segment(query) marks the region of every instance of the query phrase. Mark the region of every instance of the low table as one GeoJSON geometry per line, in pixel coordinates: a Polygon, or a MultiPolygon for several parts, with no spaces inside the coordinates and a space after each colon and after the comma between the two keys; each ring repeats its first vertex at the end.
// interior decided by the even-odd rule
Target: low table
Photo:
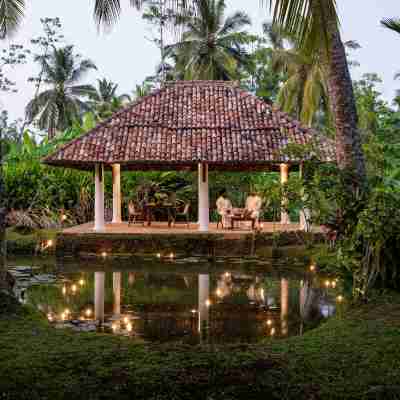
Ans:
{"type": "Polygon", "coordinates": [[[256,219],[248,216],[246,216],[243,214],[235,214],[231,216],[231,228],[233,231],[234,227],[234,223],[236,222],[247,221],[251,221],[252,223],[252,230],[256,229],[255,228],[256,219]]]}

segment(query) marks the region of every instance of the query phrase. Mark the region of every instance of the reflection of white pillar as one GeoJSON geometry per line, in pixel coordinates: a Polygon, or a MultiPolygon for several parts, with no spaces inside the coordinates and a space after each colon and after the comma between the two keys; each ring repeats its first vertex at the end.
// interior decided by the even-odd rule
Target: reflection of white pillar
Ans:
{"type": "MultiPolygon", "coordinates": [[[[281,222],[283,224],[288,224],[290,223],[290,219],[289,215],[285,209],[288,204],[288,200],[285,196],[282,200],[281,222]]],[[[289,165],[287,164],[280,164],[281,183],[283,187],[283,185],[287,184],[289,176],[289,165]]]]}
{"type": "Polygon", "coordinates": [[[209,275],[207,274],[199,274],[198,281],[198,329],[200,333],[204,325],[208,325],[209,321],[209,305],[206,303],[209,299],[210,292],[210,288],[209,275]]]}
{"type": "Polygon", "coordinates": [[[289,300],[289,282],[287,279],[283,278],[281,280],[281,331],[282,335],[287,335],[288,333],[288,322],[289,300]]]}
{"type": "Polygon", "coordinates": [[[102,164],[96,164],[95,169],[95,213],[94,230],[99,231],[104,230],[105,226],[104,213],[104,168],[102,164]]]}
{"type": "Polygon", "coordinates": [[[95,314],[95,319],[99,321],[101,324],[104,320],[104,297],[105,273],[103,272],[95,272],[94,292],[95,314]]]}
{"type": "Polygon", "coordinates": [[[113,194],[113,216],[112,223],[120,223],[122,222],[121,215],[121,181],[120,164],[115,164],[113,165],[112,166],[112,172],[113,194]]]}
{"type": "Polygon", "coordinates": [[[199,164],[198,169],[198,185],[199,207],[199,231],[208,231],[209,227],[209,196],[208,173],[208,164],[199,164]]]}
{"type": "Polygon", "coordinates": [[[121,272],[114,272],[113,275],[113,289],[114,299],[113,308],[113,312],[115,316],[119,317],[121,313],[121,272]]]}

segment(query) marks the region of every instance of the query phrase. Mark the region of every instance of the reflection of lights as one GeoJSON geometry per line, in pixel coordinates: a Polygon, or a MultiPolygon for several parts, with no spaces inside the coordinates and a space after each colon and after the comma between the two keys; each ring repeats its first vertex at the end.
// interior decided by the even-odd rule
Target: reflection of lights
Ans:
{"type": "Polygon", "coordinates": [[[67,286],[63,286],[62,290],[62,294],[65,295],[67,290],[66,287],[67,286]]]}
{"type": "Polygon", "coordinates": [[[85,313],[86,317],[90,317],[92,315],[92,311],[89,307],[88,309],[86,309],[85,313]]]}
{"type": "Polygon", "coordinates": [[[337,296],[336,300],[338,300],[336,301],[340,303],[343,302],[344,298],[342,295],[338,295],[340,296],[337,296]]]}
{"type": "Polygon", "coordinates": [[[132,325],[133,324],[129,323],[126,325],[126,330],[129,332],[133,331],[132,330],[132,325]]]}
{"type": "Polygon", "coordinates": [[[205,302],[205,305],[208,307],[210,307],[212,303],[211,302],[208,298],[205,302]]]}
{"type": "Polygon", "coordinates": [[[272,320],[268,319],[267,321],[267,325],[270,326],[272,325],[272,320]]]}
{"type": "Polygon", "coordinates": [[[216,289],[216,294],[219,298],[220,297],[222,296],[222,292],[221,289],[217,288],[219,289],[216,289]]]}
{"type": "Polygon", "coordinates": [[[197,312],[197,310],[196,309],[192,309],[191,312],[192,314],[196,314],[197,312]]]}
{"type": "Polygon", "coordinates": [[[85,284],[85,280],[84,279],[80,279],[79,281],[79,285],[82,286],[85,284]]]}
{"type": "Polygon", "coordinates": [[[271,336],[275,335],[276,331],[275,328],[272,328],[270,332],[271,336]]]}
{"type": "Polygon", "coordinates": [[[77,287],[74,283],[71,287],[72,292],[75,293],[77,291],[77,287]]]}

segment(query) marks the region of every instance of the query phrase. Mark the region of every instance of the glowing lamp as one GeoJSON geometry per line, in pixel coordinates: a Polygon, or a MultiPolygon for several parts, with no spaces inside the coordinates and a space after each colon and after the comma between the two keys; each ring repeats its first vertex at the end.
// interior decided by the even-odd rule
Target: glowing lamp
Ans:
{"type": "Polygon", "coordinates": [[[208,307],[210,307],[212,303],[211,302],[208,298],[205,302],[205,305],[208,307]]]}
{"type": "Polygon", "coordinates": [[[267,325],[270,326],[272,325],[272,320],[268,319],[270,320],[267,320],[267,325]]]}
{"type": "Polygon", "coordinates": [[[85,313],[86,317],[90,317],[92,313],[92,311],[89,307],[88,309],[86,309],[85,313]]]}
{"type": "Polygon", "coordinates": [[[132,331],[132,324],[130,323],[129,322],[126,326],[127,331],[130,332],[132,331]]]}
{"type": "Polygon", "coordinates": [[[82,286],[85,284],[85,280],[84,279],[80,279],[79,281],[79,285],[82,286]]]}

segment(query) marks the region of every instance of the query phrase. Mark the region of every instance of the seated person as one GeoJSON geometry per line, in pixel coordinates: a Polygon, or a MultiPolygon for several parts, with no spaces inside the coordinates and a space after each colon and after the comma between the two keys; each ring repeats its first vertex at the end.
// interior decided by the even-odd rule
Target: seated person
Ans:
{"type": "Polygon", "coordinates": [[[232,205],[231,201],[227,198],[226,191],[226,189],[224,189],[219,192],[219,196],[216,202],[217,210],[218,214],[222,217],[222,226],[225,227],[229,227],[231,222],[232,209],[232,205]]]}
{"type": "Polygon", "coordinates": [[[251,192],[247,198],[246,200],[246,204],[245,208],[246,216],[253,219],[253,227],[254,229],[256,223],[258,226],[259,221],[260,213],[262,205],[262,200],[258,194],[254,192],[251,192]]]}

